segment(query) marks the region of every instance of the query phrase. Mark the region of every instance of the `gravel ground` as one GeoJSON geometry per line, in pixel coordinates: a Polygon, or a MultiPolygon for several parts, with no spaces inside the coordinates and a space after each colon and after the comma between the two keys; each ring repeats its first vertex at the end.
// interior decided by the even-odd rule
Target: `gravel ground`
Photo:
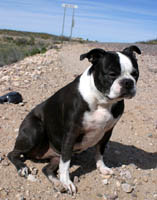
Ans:
{"type": "Polygon", "coordinates": [[[95,167],[92,148],[81,154],[73,157],[72,166],[70,170],[73,179],[78,189],[78,193],[73,197],[66,194],[61,194],[54,191],[52,185],[42,173],[41,170],[47,163],[35,163],[31,161],[26,162],[32,171],[32,175],[27,180],[18,176],[14,167],[7,159],[7,154],[13,148],[20,124],[26,115],[33,107],[47,98],[60,88],[72,80],[79,74],[83,72],[90,64],[86,61],[79,61],[80,54],[84,53],[93,48],[98,47],[107,50],[121,50],[130,44],[120,44],[108,43],[102,44],[98,43],[84,44],[65,44],[58,49],[50,50],[44,54],[27,58],[17,63],[0,68],[0,96],[10,91],[18,91],[23,95],[24,102],[18,105],[12,104],[0,104],[0,200],[40,200],[50,200],[54,199],[63,200],[72,200],[70,199],[84,200],[157,200],[157,106],[157,46],[149,45],[138,45],[142,51],[142,55],[137,56],[139,62],[140,76],[138,83],[138,91],[136,97],[125,102],[125,112],[120,121],[115,128],[108,148],[104,156],[105,163],[113,169],[115,175],[109,176],[101,176],[95,167]]]}

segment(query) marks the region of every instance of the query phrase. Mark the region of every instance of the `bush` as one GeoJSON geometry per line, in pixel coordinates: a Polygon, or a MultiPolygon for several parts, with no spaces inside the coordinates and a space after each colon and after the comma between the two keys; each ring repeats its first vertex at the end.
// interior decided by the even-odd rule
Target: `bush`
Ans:
{"type": "Polygon", "coordinates": [[[23,46],[27,45],[28,42],[26,38],[18,38],[14,40],[15,44],[18,46],[23,46]]]}

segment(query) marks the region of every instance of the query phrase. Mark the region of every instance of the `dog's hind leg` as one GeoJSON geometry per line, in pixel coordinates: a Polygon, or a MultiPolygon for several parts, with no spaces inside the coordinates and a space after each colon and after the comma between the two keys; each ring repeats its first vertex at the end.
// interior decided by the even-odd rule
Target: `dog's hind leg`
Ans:
{"type": "MultiPolygon", "coordinates": [[[[8,155],[9,160],[14,164],[17,170],[19,175],[22,176],[27,177],[29,173],[29,169],[28,168],[25,164],[23,160],[21,159],[21,155],[23,155],[25,159],[29,153],[33,151],[34,148],[43,142],[44,136],[44,132],[43,128],[42,123],[39,119],[33,116],[29,117],[29,115],[22,123],[20,128],[18,137],[17,137],[13,151],[11,151],[8,155]]],[[[34,155],[35,157],[35,153],[36,153],[35,151],[34,155]]]]}

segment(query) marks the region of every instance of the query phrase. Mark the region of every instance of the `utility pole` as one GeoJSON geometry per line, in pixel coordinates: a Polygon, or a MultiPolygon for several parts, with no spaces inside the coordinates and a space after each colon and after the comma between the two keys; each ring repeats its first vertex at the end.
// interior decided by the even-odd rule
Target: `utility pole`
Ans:
{"type": "Polygon", "coordinates": [[[70,39],[72,38],[72,33],[74,25],[74,16],[75,12],[74,9],[79,7],[77,5],[67,4],[62,4],[62,7],[64,7],[63,24],[62,25],[62,32],[61,36],[65,35],[64,34],[65,19],[66,12],[66,8],[72,8],[73,9],[72,18],[71,26],[70,39]]]}
{"type": "Polygon", "coordinates": [[[65,19],[66,12],[66,8],[65,4],[62,4],[62,5],[64,8],[63,23],[62,26],[62,31],[61,36],[63,36],[64,32],[65,19]]]}

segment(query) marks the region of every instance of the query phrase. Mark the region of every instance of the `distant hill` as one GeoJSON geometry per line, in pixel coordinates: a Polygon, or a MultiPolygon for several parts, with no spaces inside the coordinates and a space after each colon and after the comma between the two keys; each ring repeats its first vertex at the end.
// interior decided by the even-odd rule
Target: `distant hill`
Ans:
{"type": "MultiPolygon", "coordinates": [[[[8,30],[2,29],[4,30],[0,30],[0,67],[1,67],[5,65],[13,63],[23,59],[25,57],[34,55],[38,53],[43,53],[47,51],[48,49],[57,48],[57,44],[59,44],[63,41],[69,41],[69,37],[64,37],[43,33],[28,32],[20,31],[8,30]]],[[[74,41],[79,41],[77,40],[71,40],[74,41]]],[[[82,41],[81,38],[80,41],[82,41]]]]}
{"type": "Polygon", "coordinates": [[[151,39],[153,40],[141,41],[137,43],[146,44],[150,44],[154,45],[157,44],[157,39],[151,39]]]}

